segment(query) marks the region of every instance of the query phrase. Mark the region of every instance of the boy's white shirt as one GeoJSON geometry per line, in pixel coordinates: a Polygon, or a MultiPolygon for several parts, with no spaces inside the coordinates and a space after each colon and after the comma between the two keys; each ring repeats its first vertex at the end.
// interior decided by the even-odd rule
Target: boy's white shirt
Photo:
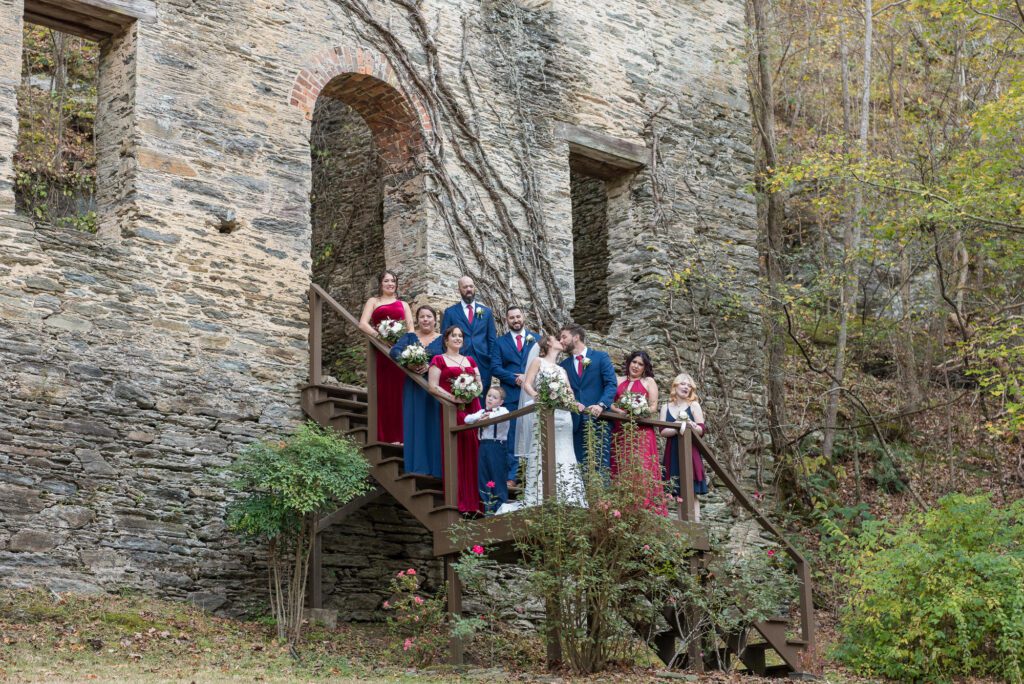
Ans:
{"type": "Polygon", "coordinates": [[[465,421],[467,424],[471,424],[487,418],[494,418],[508,413],[508,409],[503,406],[499,406],[492,409],[482,409],[465,417],[465,421]]]}
{"type": "MultiPolygon", "coordinates": [[[[510,413],[503,405],[492,409],[482,409],[465,417],[465,424],[471,424],[489,418],[495,418],[510,413]]],[[[508,421],[485,427],[478,429],[479,437],[483,439],[489,437],[485,437],[485,432],[491,432],[489,439],[507,440],[510,425],[508,421]]]]}

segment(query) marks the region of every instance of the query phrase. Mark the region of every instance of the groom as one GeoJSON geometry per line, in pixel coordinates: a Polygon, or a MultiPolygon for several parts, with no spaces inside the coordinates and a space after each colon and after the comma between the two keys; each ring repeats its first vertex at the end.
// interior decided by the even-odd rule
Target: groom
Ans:
{"type": "MultiPolygon", "coordinates": [[[[573,439],[577,461],[582,464],[586,459],[584,437],[587,424],[595,419],[614,402],[617,385],[617,379],[610,357],[606,353],[586,347],[584,329],[576,324],[567,324],[560,329],[559,340],[568,356],[560,365],[566,370],[572,390],[578,402],[579,414],[573,414],[573,439]]],[[[610,465],[610,425],[596,423],[595,428],[604,430],[600,467],[607,469],[610,465]]]]}

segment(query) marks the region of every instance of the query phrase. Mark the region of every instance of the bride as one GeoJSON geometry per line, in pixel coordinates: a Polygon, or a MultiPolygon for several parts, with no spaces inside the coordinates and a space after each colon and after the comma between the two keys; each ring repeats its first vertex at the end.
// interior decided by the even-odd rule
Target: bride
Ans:
{"type": "MultiPolygon", "coordinates": [[[[554,410],[555,426],[556,494],[559,501],[573,505],[586,506],[583,481],[574,450],[572,416],[568,410],[554,410]]],[[[525,463],[525,492],[522,500],[503,504],[498,510],[499,515],[526,507],[542,504],[543,478],[540,442],[537,431],[537,412],[532,412],[520,418],[516,426],[516,452],[520,463],[525,463]]],[[[531,349],[526,365],[527,370],[521,392],[519,409],[533,404],[538,393],[539,379],[543,376],[553,376],[565,384],[568,392],[569,383],[566,371],[556,363],[558,355],[564,348],[555,336],[545,334],[538,344],[531,349]]]]}

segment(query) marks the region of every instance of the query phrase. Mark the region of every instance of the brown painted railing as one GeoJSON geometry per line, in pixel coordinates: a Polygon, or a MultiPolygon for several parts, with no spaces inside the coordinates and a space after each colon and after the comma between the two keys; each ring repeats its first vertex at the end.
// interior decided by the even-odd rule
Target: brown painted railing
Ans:
{"type": "MultiPolygon", "coordinates": [[[[677,511],[681,521],[693,523],[696,518],[696,499],[692,485],[694,475],[691,449],[695,446],[705,462],[762,528],[776,536],[788,555],[795,562],[799,583],[799,603],[801,618],[801,637],[811,649],[815,641],[815,629],[810,569],[804,557],[766,516],[760,512],[726,468],[721,465],[703,439],[686,426],[677,441],[680,470],[680,503],[677,511]]],[[[457,405],[445,398],[434,395],[442,406],[443,471],[445,483],[458,483],[457,437],[460,432],[505,422],[537,411],[542,422],[542,447],[543,499],[556,497],[556,461],[554,451],[554,412],[541,409],[535,404],[499,417],[487,419],[468,425],[457,425],[457,405]]],[[[374,441],[377,434],[376,368],[373,350],[379,351],[391,360],[388,346],[362,331],[356,318],[320,287],[314,284],[309,289],[310,322],[309,343],[310,383],[316,385],[322,382],[322,342],[323,308],[325,304],[366,336],[368,346],[367,372],[368,441],[374,441]]],[[[680,423],[640,418],[635,422],[654,428],[681,428],[680,423]]],[[[446,506],[457,507],[457,485],[444,487],[446,506]]],[[[423,378],[396,363],[408,378],[429,392],[429,385],[423,378]]],[[[619,422],[627,419],[622,413],[606,411],[598,416],[606,421],[619,422]]]]}

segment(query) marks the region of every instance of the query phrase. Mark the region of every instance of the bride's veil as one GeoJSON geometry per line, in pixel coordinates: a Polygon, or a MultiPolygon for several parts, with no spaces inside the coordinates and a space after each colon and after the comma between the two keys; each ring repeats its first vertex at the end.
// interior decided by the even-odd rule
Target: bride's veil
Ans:
{"type": "MultiPolygon", "coordinates": [[[[534,426],[536,419],[535,414],[529,414],[520,418],[516,422],[515,442],[516,446],[515,451],[520,464],[525,464],[529,455],[533,453],[534,447],[535,431],[534,426]]],[[[524,372],[530,368],[534,360],[539,357],[540,341],[531,347],[524,368],[524,372]]],[[[532,404],[534,400],[525,390],[521,388],[518,408],[523,408],[532,404]]]]}

